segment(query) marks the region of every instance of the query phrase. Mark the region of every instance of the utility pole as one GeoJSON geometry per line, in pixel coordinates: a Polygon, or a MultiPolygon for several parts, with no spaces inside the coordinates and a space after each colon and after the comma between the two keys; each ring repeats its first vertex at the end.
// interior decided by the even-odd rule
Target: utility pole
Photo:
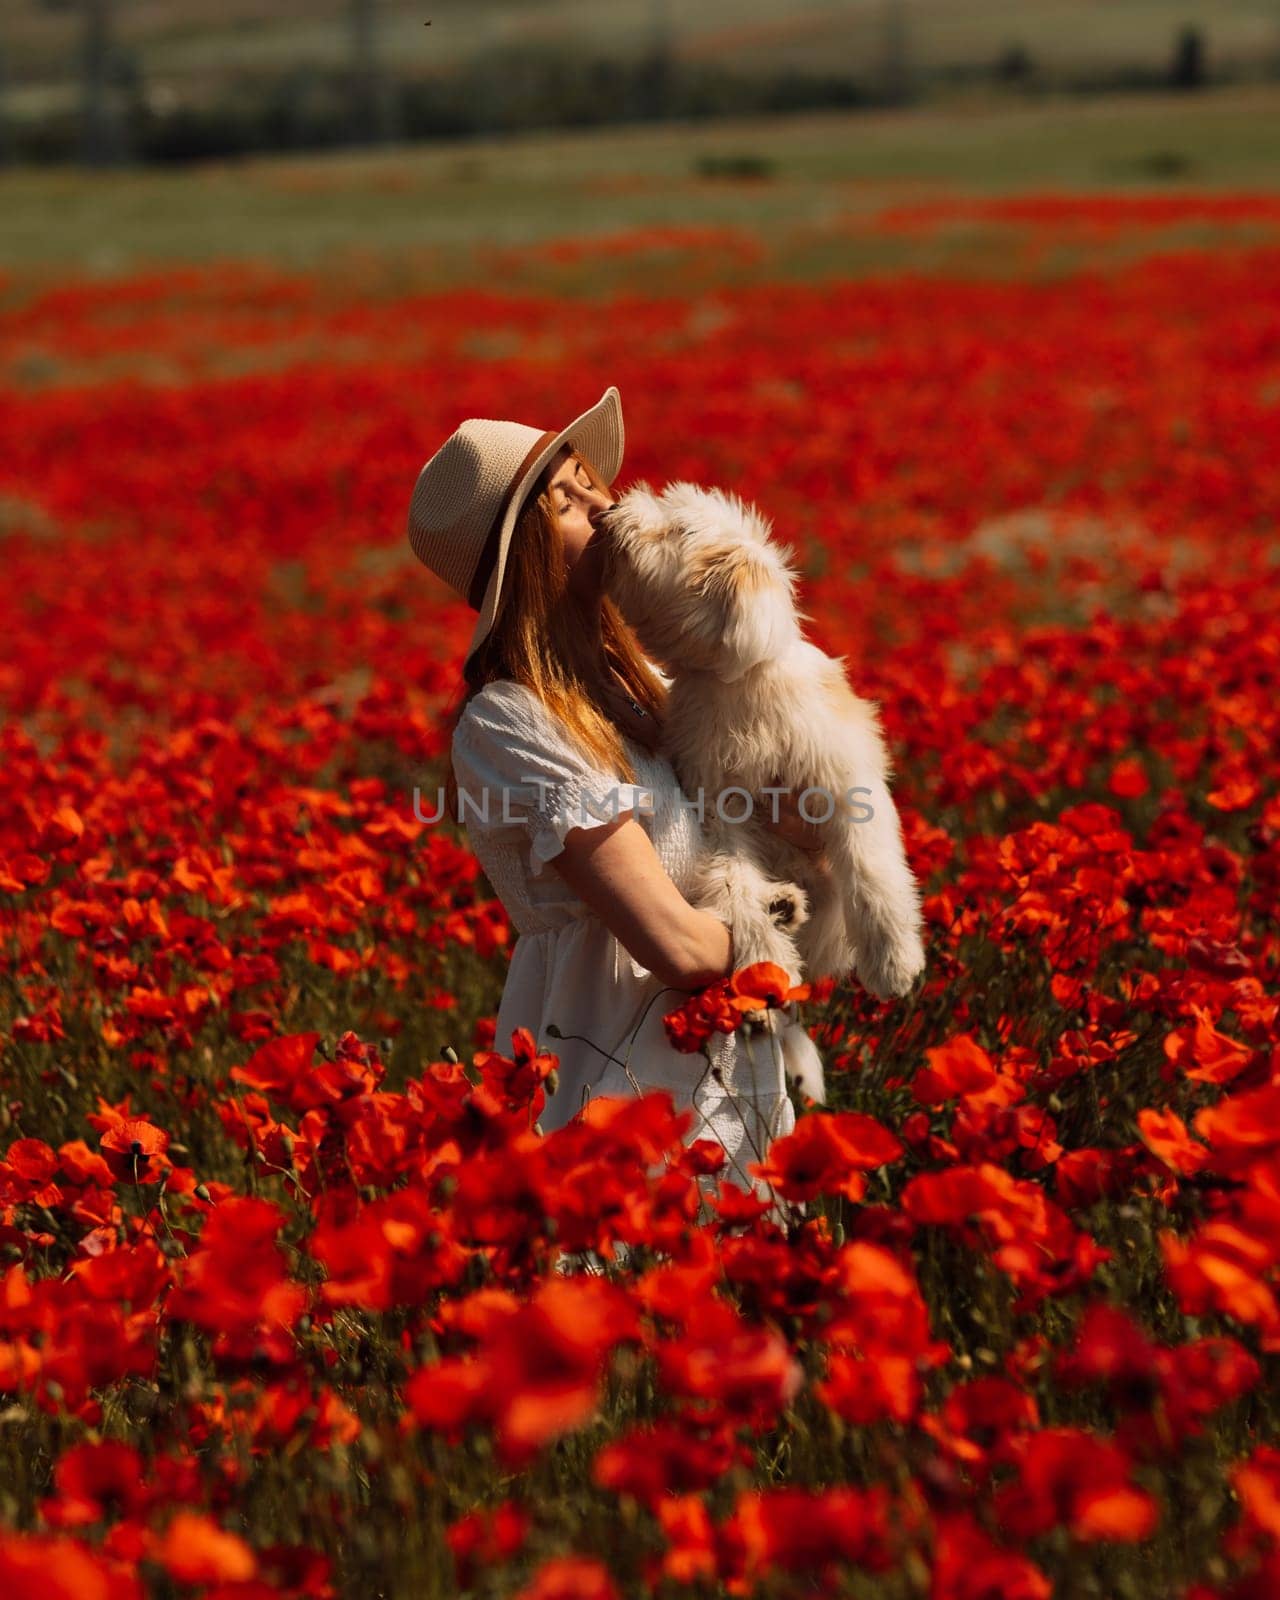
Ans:
{"type": "Polygon", "coordinates": [[[2,45],[0,45],[0,164],[5,164],[11,159],[16,159],[16,141],[11,137],[5,97],[5,64],[2,45]]]}
{"type": "Polygon", "coordinates": [[[82,79],[81,156],[87,166],[111,165],[119,156],[113,110],[110,101],[111,36],[111,0],[83,0],[85,29],[83,38],[82,79]]]}
{"type": "Polygon", "coordinates": [[[647,113],[659,121],[669,115],[671,106],[673,51],[673,32],[669,0],[651,0],[651,45],[647,73],[647,113]]]}
{"type": "Polygon", "coordinates": [[[351,52],[351,135],[358,142],[384,142],[394,135],[394,120],[376,49],[377,18],[375,10],[376,0],[350,0],[351,52]]]}
{"type": "Polygon", "coordinates": [[[505,69],[499,65],[502,46],[500,23],[496,7],[491,2],[476,6],[475,15],[478,23],[476,51],[469,68],[465,66],[461,69],[472,73],[474,85],[474,132],[483,136],[505,131],[507,120],[507,101],[504,90],[511,94],[505,69]]]}
{"type": "Polygon", "coordinates": [[[903,105],[910,97],[910,70],[908,26],[905,0],[884,0],[884,98],[890,105],[903,105]]]}

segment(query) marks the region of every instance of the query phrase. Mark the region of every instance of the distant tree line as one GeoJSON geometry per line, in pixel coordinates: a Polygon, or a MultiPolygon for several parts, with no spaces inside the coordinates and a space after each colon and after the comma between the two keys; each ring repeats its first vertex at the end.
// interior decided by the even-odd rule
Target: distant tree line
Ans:
{"type": "Polygon", "coordinates": [[[991,62],[935,69],[927,76],[914,67],[901,7],[887,5],[884,56],[862,72],[756,74],[677,59],[660,39],[652,51],[632,59],[572,60],[549,48],[494,49],[447,76],[399,79],[379,66],[370,0],[352,0],[352,60],[340,69],[301,65],[274,79],[243,75],[209,103],[190,103],[150,90],[135,54],[112,48],[108,30],[109,0],[84,0],[86,21],[81,107],[7,125],[0,144],[9,157],[30,161],[179,162],[273,150],[311,150],[394,139],[420,141],[615,123],[777,113],[805,109],[899,105],[927,98],[939,88],[987,85],[1029,96],[1050,90],[1085,94],[1118,89],[1194,89],[1211,80],[1203,32],[1191,27],[1179,33],[1162,67],[1121,66],[1078,76],[1042,66],[1015,40],[991,62]]]}

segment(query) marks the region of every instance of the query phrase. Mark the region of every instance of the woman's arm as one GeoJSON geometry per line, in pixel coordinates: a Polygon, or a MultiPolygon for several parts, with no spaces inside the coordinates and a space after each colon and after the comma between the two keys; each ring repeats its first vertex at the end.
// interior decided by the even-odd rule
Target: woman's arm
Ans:
{"type": "Polygon", "coordinates": [[[564,849],[549,862],[573,891],[594,912],[635,960],[671,987],[693,992],[732,972],[732,941],[728,925],[690,905],[672,882],[642,826],[626,812],[603,826],[572,829],[565,838],[564,849]]]}

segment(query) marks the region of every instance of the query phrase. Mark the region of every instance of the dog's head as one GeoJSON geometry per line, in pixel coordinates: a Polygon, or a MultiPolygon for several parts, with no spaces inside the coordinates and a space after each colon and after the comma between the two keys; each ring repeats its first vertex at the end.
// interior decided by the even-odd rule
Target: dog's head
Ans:
{"type": "Polygon", "coordinates": [[[635,631],[646,651],[667,670],[705,670],[729,681],[777,655],[800,636],[794,601],[795,576],[788,562],[792,552],[771,542],[769,524],[756,510],[731,493],[676,481],[656,496],[645,482],[628,489],[601,520],[605,549],[604,587],[635,631]]]}

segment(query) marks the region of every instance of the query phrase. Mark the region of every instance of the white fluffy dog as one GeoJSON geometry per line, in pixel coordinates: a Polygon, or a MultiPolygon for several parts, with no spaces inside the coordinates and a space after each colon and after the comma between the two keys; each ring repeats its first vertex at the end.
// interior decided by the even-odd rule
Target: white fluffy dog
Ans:
{"type": "MultiPolygon", "coordinates": [[[[851,691],[841,659],[827,656],[802,637],[789,550],[771,543],[769,523],[757,510],[726,492],[676,481],[656,496],[645,482],[631,487],[604,517],[605,585],[649,655],[673,676],[662,745],[689,799],[701,796],[708,851],[701,864],[695,902],[731,924],[736,966],[773,960],[795,980],[855,972],[865,987],[883,999],[906,994],[924,965],[918,889],[905,856],[900,823],[889,791],[890,763],[876,707],[851,691]],[[758,821],[773,803],[765,791],[772,784],[804,797],[800,813],[821,826],[830,873],[758,821]],[[747,812],[749,796],[754,820],[731,822],[747,812]]],[[[788,1068],[813,1094],[812,1069],[788,1060],[788,1068]]]]}

